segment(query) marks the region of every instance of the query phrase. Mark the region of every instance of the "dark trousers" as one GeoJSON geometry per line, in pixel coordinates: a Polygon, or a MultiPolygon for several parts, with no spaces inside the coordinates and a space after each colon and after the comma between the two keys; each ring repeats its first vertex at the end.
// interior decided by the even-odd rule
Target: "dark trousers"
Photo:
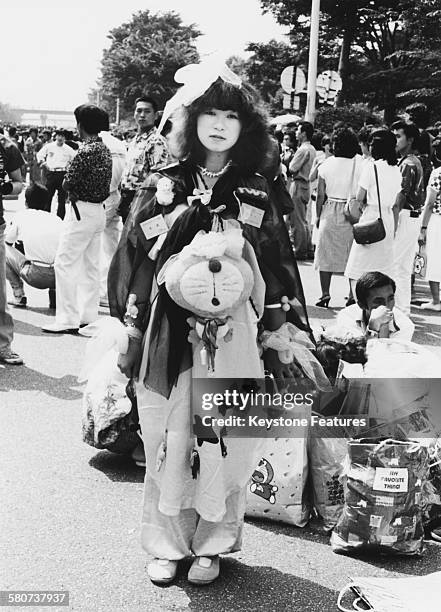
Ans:
{"type": "Polygon", "coordinates": [[[309,183],[294,180],[290,187],[290,194],[292,198],[294,209],[292,213],[288,216],[288,224],[291,241],[295,249],[296,259],[306,259],[309,253],[313,250],[310,233],[306,219],[306,211],[310,193],[309,183]]]}
{"type": "Polygon", "coordinates": [[[59,171],[55,172],[51,171],[48,171],[46,177],[46,186],[49,192],[49,202],[51,202],[56,191],[58,195],[58,200],[57,215],[62,219],[64,219],[65,213],[65,204],[67,195],[62,186],[63,181],[66,173],[59,171]]]}
{"type": "Polygon", "coordinates": [[[121,192],[121,197],[120,202],[118,208],[118,212],[121,217],[124,224],[128,216],[132,202],[134,198],[136,191],[132,190],[122,189],[121,192]]]}

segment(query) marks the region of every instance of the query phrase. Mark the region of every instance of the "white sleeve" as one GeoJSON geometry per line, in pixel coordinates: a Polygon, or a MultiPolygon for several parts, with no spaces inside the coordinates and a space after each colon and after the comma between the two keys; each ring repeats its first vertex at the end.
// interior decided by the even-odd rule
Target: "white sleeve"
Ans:
{"type": "Polygon", "coordinates": [[[38,162],[42,162],[46,160],[47,152],[47,145],[44,145],[37,153],[36,155],[37,159],[38,162]]]}
{"type": "Polygon", "coordinates": [[[19,231],[17,224],[14,222],[12,222],[6,227],[4,239],[6,243],[8,243],[12,244],[17,241],[18,237],[19,231]]]}
{"type": "Polygon", "coordinates": [[[399,330],[390,335],[395,339],[398,339],[407,341],[411,341],[415,329],[415,325],[409,317],[397,309],[394,309],[394,317],[399,330]]]}
{"type": "Polygon", "coordinates": [[[361,172],[358,182],[359,187],[363,188],[366,191],[368,191],[370,184],[372,180],[373,173],[373,169],[372,165],[367,163],[368,164],[364,164],[364,166],[361,172]]]}

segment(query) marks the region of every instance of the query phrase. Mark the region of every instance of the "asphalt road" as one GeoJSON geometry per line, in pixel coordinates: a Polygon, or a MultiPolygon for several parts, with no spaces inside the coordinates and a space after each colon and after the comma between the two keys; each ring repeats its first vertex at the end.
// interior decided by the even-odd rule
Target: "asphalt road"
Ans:
{"type": "MultiPolygon", "coordinates": [[[[353,558],[333,554],[328,538],[311,531],[268,522],[246,520],[243,550],[222,559],[221,578],[209,587],[197,588],[189,585],[184,578],[190,563],[184,562],[175,585],[164,588],[153,586],[147,578],[146,567],[149,560],[138,544],[143,471],[127,459],[86,446],[81,439],[81,405],[82,389],[77,380],[87,340],[81,337],[44,335],[39,328],[52,319],[47,307],[47,292],[29,289],[27,310],[15,310],[15,348],[25,359],[25,366],[0,368],[0,590],[70,590],[70,608],[51,608],[60,611],[68,609],[80,612],[146,612],[187,610],[194,612],[270,612],[274,611],[335,612],[338,592],[352,575],[404,577],[441,571],[441,545],[429,541],[422,558],[353,558]]],[[[417,325],[416,340],[441,354],[441,315],[423,313],[414,308],[413,317],[417,325]]],[[[315,302],[319,295],[319,283],[310,263],[300,266],[308,304],[315,302]]],[[[331,305],[343,306],[346,287],[345,279],[335,278],[331,305]]],[[[310,307],[311,322],[328,321],[335,316],[336,310],[310,307]]],[[[428,296],[426,287],[422,283],[418,287],[418,297],[428,296]]],[[[12,213],[15,206],[7,203],[12,213]]]]}

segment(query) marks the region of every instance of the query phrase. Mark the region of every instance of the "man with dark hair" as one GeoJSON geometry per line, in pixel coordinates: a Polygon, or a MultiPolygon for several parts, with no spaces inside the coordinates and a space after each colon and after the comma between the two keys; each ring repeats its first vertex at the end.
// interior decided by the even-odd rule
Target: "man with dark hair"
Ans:
{"type": "Polygon", "coordinates": [[[37,155],[37,159],[40,165],[45,171],[45,183],[49,193],[49,212],[53,197],[57,191],[58,200],[57,215],[63,220],[65,212],[66,193],[62,186],[66,174],[67,168],[75,155],[75,151],[65,143],[65,132],[61,129],[56,129],[56,142],[49,142],[41,148],[37,155]]]}
{"type": "Polygon", "coordinates": [[[69,194],[69,199],[61,237],[55,260],[56,290],[56,320],[54,324],[43,327],[43,331],[50,333],[76,333],[79,326],[93,322],[98,316],[99,294],[99,267],[101,238],[105,223],[104,202],[108,196],[112,174],[112,158],[109,150],[98,135],[103,125],[102,109],[92,105],[83,105],[73,111],[77,120],[77,128],[83,144],[68,168],[63,186],[69,194]]]}
{"type": "Polygon", "coordinates": [[[59,217],[48,212],[49,194],[47,188],[37,182],[26,189],[25,196],[25,210],[17,212],[8,227],[5,234],[6,248],[6,276],[12,287],[14,298],[9,304],[19,308],[26,308],[27,304],[23,281],[33,287],[41,289],[49,289],[49,308],[55,308],[55,281],[54,262],[61,234],[63,222],[59,217]],[[22,243],[22,249],[17,249],[14,243],[22,243]]]}
{"type": "Polygon", "coordinates": [[[299,146],[292,159],[289,165],[288,176],[291,180],[290,193],[294,206],[294,211],[289,215],[288,220],[290,231],[291,240],[294,246],[297,259],[306,259],[313,256],[313,250],[311,241],[311,237],[306,218],[306,212],[310,194],[309,176],[313,162],[316,156],[316,150],[310,141],[311,141],[314,131],[312,124],[306,121],[299,122],[296,134],[297,141],[299,146]]]}
{"type": "Polygon", "coordinates": [[[430,114],[427,106],[423,103],[416,102],[406,107],[405,112],[407,113],[409,121],[415,124],[419,130],[420,136],[418,142],[418,156],[422,165],[423,171],[424,188],[426,190],[432,169],[432,165],[431,161],[432,157],[432,149],[433,137],[427,129],[430,122],[430,114]]]}
{"type": "Polygon", "coordinates": [[[342,309],[339,313],[336,320],[337,324],[349,330],[358,330],[371,337],[390,338],[405,340],[411,340],[414,330],[414,324],[404,313],[395,306],[395,294],[396,286],[394,280],[381,272],[374,271],[363,274],[357,281],[355,290],[357,299],[357,303],[342,309]]]}
{"type": "Polygon", "coordinates": [[[5,222],[3,215],[3,196],[10,195],[18,195],[22,189],[22,181],[21,168],[24,162],[23,158],[17,147],[2,135],[0,138],[0,363],[4,363],[12,365],[19,365],[23,364],[22,358],[11,349],[11,345],[13,338],[13,322],[12,318],[7,310],[6,289],[6,261],[4,236],[5,222]]]}
{"type": "Polygon", "coordinates": [[[148,96],[142,96],[135,101],[134,117],[137,127],[137,134],[130,143],[128,148],[126,165],[121,182],[121,201],[119,207],[119,212],[124,222],[125,222],[137,189],[140,187],[151,170],[162,167],[168,163],[169,159],[168,149],[166,140],[159,134],[155,125],[158,107],[156,101],[148,96]]]}
{"type": "Polygon", "coordinates": [[[410,314],[411,290],[411,279],[415,254],[418,249],[418,239],[420,224],[419,218],[424,201],[424,190],[423,169],[420,161],[416,155],[420,134],[416,125],[400,121],[393,124],[391,128],[397,139],[396,149],[400,159],[398,164],[402,175],[401,189],[397,197],[395,209],[399,215],[397,229],[394,241],[394,279],[397,285],[396,298],[396,306],[406,314],[410,314]]]}

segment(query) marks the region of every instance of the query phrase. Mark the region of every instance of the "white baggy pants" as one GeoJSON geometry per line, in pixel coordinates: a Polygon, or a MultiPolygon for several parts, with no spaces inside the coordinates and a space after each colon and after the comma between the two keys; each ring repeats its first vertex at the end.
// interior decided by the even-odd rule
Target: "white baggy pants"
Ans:
{"type": "Polygon", "coordinates": [[[107,300],[107,278],[110,264],[118,245],[122,229],[122,222],[121,217],[117,212],[121,196],[119,190],[114,190],[104,202],[106,221],[104,231],[102,235],[101,261],[100,268],[100,297],[107,300]]]}
{"type": "Polygon", "coordinates": [[[413,269],[415,255],[418,250],[418,238],[421,222],[420,218],[416,218],[410,217],[410,211],[405,209],[400,211],[397,231],[394,240],[394,250],[393,277],[396,283],[395,306],[407,315],[410,315],[411,289],[411,277],[413,269]]]}
{"type": "Polygon", "coordinates": [[[98,317],[100,278],[100,256],[101,238],[105,225],[105,212],[102,204],[77,201],[77,206],[81,219],[78,220],[70,202],[66,206],[66,213],[63,223],[63,229],[54,264],[56,279],[56,323],[67,328],[76,328],[83,323],[87,324],[95,321],[98,317]]]}

